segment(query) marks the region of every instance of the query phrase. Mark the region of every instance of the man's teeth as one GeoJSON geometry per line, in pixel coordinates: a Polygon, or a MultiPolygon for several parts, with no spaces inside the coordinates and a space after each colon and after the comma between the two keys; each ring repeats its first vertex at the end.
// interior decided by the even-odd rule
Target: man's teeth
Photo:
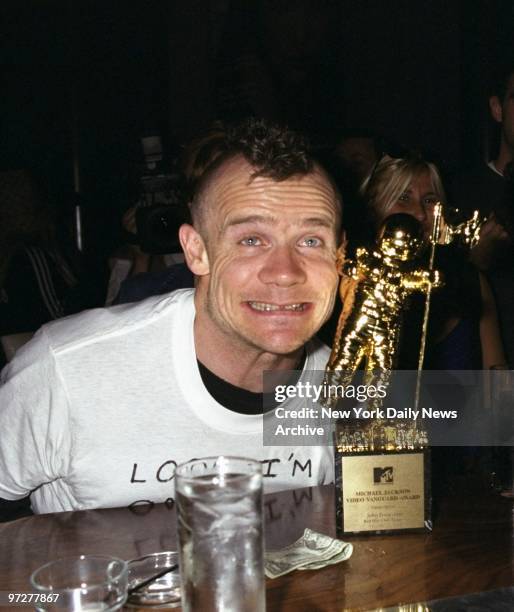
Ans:
{"type": "Polygon", "coordinates": [[[250,301],[249,304],[253,309],[263,311],[278,311],[282,310],[291,311],[304,311],[304,303],[290,304],[281,306],[274,304],[250,301]]]}

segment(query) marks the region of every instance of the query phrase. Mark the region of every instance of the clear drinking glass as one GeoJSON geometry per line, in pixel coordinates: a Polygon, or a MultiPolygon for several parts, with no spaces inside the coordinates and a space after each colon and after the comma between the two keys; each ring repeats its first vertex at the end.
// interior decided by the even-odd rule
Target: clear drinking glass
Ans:
{"type": "Polygon", "coordinates": [[[262,476],[261,463],[249,459],[229,457],[213,457],[190,461],[177,467],[175,485],[182,588],[182,612],[205,610],[224,612],[261,612],[265,610],[265,593],[263,563],[262,476]]]}
{"type": "Polygon", "coordinates": [[[83,555],[75,557],[63,558],[47,563],[35,571],[30,578],[31,584],[39,596],[37,602],[33,601],[37,611],[50,611],[57,610],[75,612],[83,611],[94,612],[108,612],[119,610],[125,602],[127,594],[127,562],[114,557],[99,555],[83,555]]]}

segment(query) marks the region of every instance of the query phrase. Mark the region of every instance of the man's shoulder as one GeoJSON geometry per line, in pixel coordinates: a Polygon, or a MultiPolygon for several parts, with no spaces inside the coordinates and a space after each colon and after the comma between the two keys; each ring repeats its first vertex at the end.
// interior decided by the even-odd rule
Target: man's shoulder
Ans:
{"type": "Polygon", "coordinates": [[[71,350],[104,341],[114,337],[126,336],[143,331],[149,326],[167,318],[176,316],[182,308],[193,307],[194,289],[181,289],[168,294],[153,296],[139,302],[89,310],[51,322],[42,327],[52,349],[56,353],[71,350]]]}

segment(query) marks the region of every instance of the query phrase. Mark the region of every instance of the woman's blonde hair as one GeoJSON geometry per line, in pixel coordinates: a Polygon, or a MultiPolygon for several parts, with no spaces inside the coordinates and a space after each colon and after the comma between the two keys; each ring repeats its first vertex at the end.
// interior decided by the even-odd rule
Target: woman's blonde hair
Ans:
{"type": "Polygon", "coordinates": [[[441,177],[435,165],[418,157],[408,158],[391,158],[386,155],[377,165],[374,171],[363,184],[361,188],[361,193],[365,199],[374,220],[381,220],[398,200],[402,193],[408,189],[412,181],[427,171],[430,176],[434,192],[438,200],[444,203],[446,199],[441,177]]]}

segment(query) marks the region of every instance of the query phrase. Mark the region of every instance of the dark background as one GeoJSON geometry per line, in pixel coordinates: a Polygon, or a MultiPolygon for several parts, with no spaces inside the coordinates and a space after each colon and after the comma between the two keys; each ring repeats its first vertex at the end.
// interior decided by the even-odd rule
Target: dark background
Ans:
{"type": "MultiPolygon", "coordinates": [[[[36,169],[48,183],[50,194],[65,219],[75,201],[74,187],[78,186],[85,213],[85,253],[101,261],[117,244],[120,212],[130,205],[134,167],[142,158],[140,139],[144,134],[159,132],[170,155],[177,152],[180,146],[217,116],[215,88],[216,55],[222,37],[228,0],[141,1],[51,0],[1,0],[3,79],[0,120],[0,166],[24,165],[36,169]]],[[[427,1],[407,0],[344,0],[340,3],[339,46],[332,56],[333,66],[343,82],[326,83],[327,94],[338,91],[345,127],[370,127],[401,144],[430,153],[450,171],[489,156],[492,137],[485,96],[489,72],[499,57],[511,54],[514,37],[514,3],[510,0],[435,0],[427,1]]]]}

